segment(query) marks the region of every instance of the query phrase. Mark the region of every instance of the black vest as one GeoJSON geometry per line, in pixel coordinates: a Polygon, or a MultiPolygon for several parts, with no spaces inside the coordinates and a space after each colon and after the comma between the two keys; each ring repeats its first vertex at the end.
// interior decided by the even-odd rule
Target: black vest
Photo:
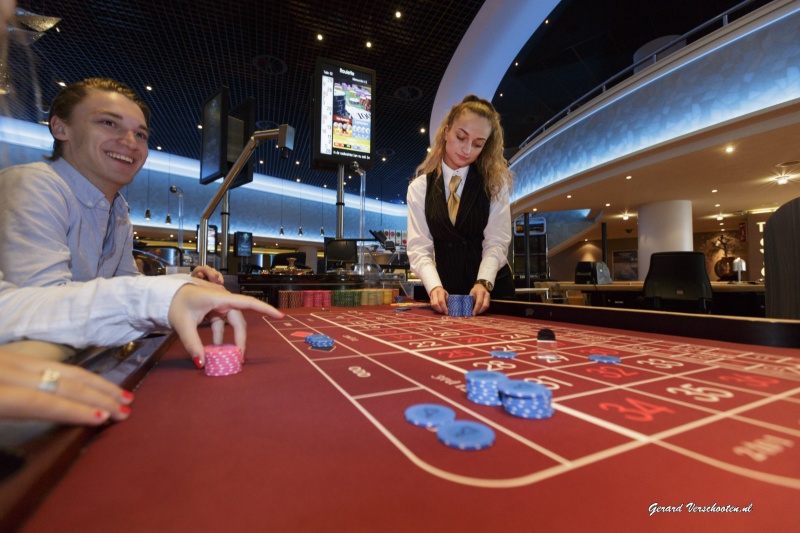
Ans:
{"type": "MultiPolygon", "coordinates": [[[[444,288],[451,295],[468,295],[476,281],[482,257],[483,232],[488,222],[491,199],[484,189],[482,177],[476,165],[471,165],[462,191],[455,226],[450,222],[444,186],[444,181],[440,173],[428,175],[425,202],[425,215],[429,230],[433,239],[436,267],[444,288]]],[[[506,264],[499,272],[492,293],[493,297],[513,297],[514,291],[510,270],[506,264]]]]}

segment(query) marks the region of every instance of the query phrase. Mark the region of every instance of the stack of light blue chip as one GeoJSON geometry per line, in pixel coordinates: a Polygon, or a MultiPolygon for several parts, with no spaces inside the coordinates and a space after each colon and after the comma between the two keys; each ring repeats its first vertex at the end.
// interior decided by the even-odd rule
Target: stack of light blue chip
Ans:
{"type": "Polygon", "coordinates": [[[503,405],[499,393],[499,385],[510,380],[507,376],[500,372],[480,370],[475,370],[466,373],[465,378],[467,382],[467,398],[471,401],[480,405],[495,406],[503,405]]]}
{"type": "Polygon", "coordinates": [[[452,317],[469,317],[473,316],[474,300],[472,296],[468,295],[449,295],[447,301],[448,314],[452,317]]]}
{"type": "Polygon", "coordinates": [[[502,404],[507,412],[517,417],[529,419],[540,419],[552,417],[555,410],[551,407],[552,392],[541,384],[519,380],[507,380],[500,383],[498,387],[502,404]]]}
{"type": "Polygon", "coordinates": [[[334,346],[335,342],[333,338],[323,334],[312,334],[305,337],[305,341],[313,347],[316,348],[330,348],[334,346]]]}

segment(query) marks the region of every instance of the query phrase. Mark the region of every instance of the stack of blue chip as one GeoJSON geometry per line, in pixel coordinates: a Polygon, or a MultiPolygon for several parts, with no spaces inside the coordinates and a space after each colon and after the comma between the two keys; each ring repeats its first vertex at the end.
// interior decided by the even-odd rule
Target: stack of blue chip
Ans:
{"type": "Polygon", "coordinates": [[[507,380],[500,383],[498,387],[502,404],[507,412],[517,417],[529,419],[540,419],[552,417],[555,410],[551,407],[552,392],[541,384],[519,380],[507,380]]]}
{"type": "Polygon", "coordinates": [[[449,295],[447,301],[448,314],[452,317],[469,317],[473,316],[474,300],[472,296],[468,295],[449,295]]]}
{"type": "Polygon", "coordinates": [[[333,338],[323,334],[312,334],[305,337],[305,342],[309,344],[315,348],[330,348],[334,346],[335,342],[333,338]]]}
{"type": "Polygon", "coordinates": [[[466,373],[465,378],[467,382],[467,398],[471,401],[480,405],[495,406],[503,405],[499,393],[499,385],[510,380],[507,376],[500,372],[480,370],[475,370],[466,373]]]}

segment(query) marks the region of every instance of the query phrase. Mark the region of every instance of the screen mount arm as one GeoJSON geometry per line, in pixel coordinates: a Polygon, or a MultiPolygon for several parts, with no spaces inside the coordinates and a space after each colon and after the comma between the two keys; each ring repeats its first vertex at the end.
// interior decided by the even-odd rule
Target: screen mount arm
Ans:
{"type": "MultiPolygon", "coordinates": [[[[229,192],[230,187],[236,177],[242,169],[257,146],[268,140],[278,139],[278,146],[282,152],[286,149],[293,149],[294,136],[295,132],[293,127],[283,124],[276,129],[260,131],[256,131],[245,146],[225,177],[222,183],[200,218],[200,229],[198,237],[199,264],[203,266],[207,265],[208,237],[208,220],[225,195],[229,192]]],[[[227,254],[227,250],[222,250],[222,254],[227,254]]]]}

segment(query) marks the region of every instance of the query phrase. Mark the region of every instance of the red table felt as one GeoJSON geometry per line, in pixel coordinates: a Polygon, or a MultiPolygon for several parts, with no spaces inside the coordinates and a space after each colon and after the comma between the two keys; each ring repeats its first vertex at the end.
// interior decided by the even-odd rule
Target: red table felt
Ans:
{"type": "Polygon", "coordinates": [[[463,319],[443,317],[425,309],[398,313],[388,306],[368,308],[295,309],[283,320],[267,320],[250,313],[246,361],[242,374],[212,379],[196,368],[177,341],[137,389],[131,419],[103,430],[26,524],[24,531],[509,531],[612,531],[786,531],[800,527],[800,426],[800,381],[796,351],[662,336],[490,315],[463,319]],[[478,406],[465,399],[463,372],[476,368],[498,369],[518,378],[535,378],[553,389],[554,417],[542,421],[514,418],[498,407],[478,406]],[[477,420],[492,425],[498,441],[483,451],[458,451],[440,444],[431,430],[411,425],[404,418],[404,409],[416,403],[439,403],[455,408],[459,419],[477,420]],[[556,331],[559,360],[548,362],[538,359],[535,338],[540,326],[556,331]],[[333,351],[312,349],[303,339],[307,333],[325,333],[337,341],[333,351]],[[622,365],[603,365],[587,361],[589,351],[621,356],[622,365]],[[520,355],[514,361],[491,359],[489,350],[512,349],[520,355]],[[650,512],[654,506],[681,509],[677,512],[650,512]],[[726,506],[751,506],[749,512],[733,512],[726,506]]]}

